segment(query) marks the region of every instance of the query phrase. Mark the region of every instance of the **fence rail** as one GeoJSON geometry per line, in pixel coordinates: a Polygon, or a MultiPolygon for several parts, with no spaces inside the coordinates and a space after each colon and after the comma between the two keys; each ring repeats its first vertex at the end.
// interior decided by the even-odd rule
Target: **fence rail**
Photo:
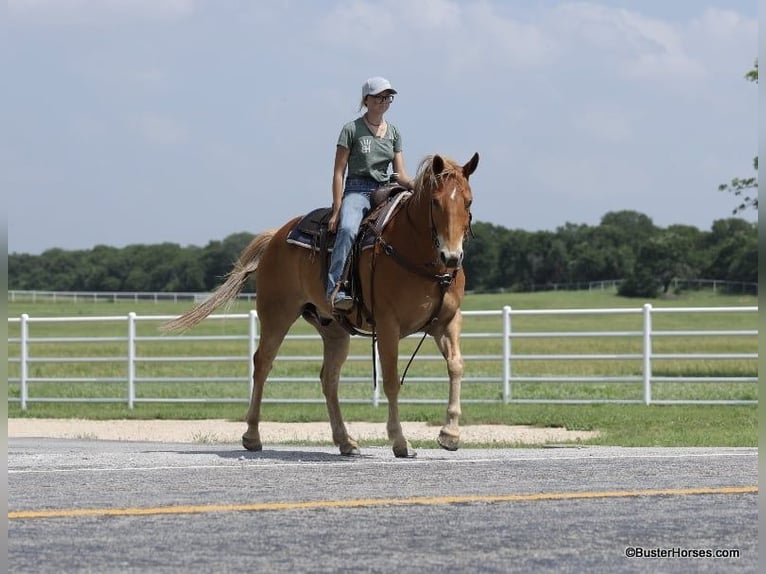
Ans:
{"type": "MultiPolygon", "coordinates": [[[[108,292],[104,291],[94,292],[27,290],[9,290],[8,295],[8,302],[64,302],[68,303],[91,302],[172,302],[191,301],[198,302],[208,297],[211,293],[199,292],[130,292],[122,291],[108,292]]],[[[697,290],[708,289],[717,292],[758,294],[758,283],[708,279],[673,279],[671,289],[697,290]]],[[[588,281],[573,283],[560,283],[534,284],[529,287],[529,291],[615,291],[623,279],[588,281]]],[[[238,295],[239,300],[254,301],[255,293],[244,292],[238,295]]],[[[497,289],[496,292],[505,292],[505,289],[497,289]]]]}
{"type": "MultiPolygon", "coordinates": [[[[109,292],[105,291],[93,292],[64,291],[24,290],[8,290],[8,302],[30,302],[34,303],[45,302],[79,303],[98,302],[152,302],[156,303],[165,302],[201,301],[209,297],[211,293],[201,292],[133,292],[121,291],[109,292]]],[[[244,292],[238,295],[238,299],[249,301],[254,301],[255,293],[244,292]]]]}
{"type": "MultiPolygon", "coordinates": [[[[729,340],[736,338],[757,339],[758,329],[654,329],[652,320],[661,315],[757,314],[758,307],[654,308],[648,303],[640,308],[594,309],[517,310],[507,306],[499,310],[463,312],[465,328],[472,320],[491,319],[501,327],[496,331],[463,330],[463,347],[480,351],[464,354],[465,361],[493,365],[486,373],[466,373],[464,384],[485,384],[498,389],[495,396],[472,398],[467,402],[547,403],[754,404],[758,399],[655,399],[654,394],[657,383],[724,383],[745,384],[757,390],[757,376],[723,376],[719,367],[704,375],[655,374],[654,363],[672,360],[724,364],[733,360],[757,362],[757,352],[722,351],[654,353],[653,344],[667,338],[698,340],[717,337],[729,340]],[[523,341],[575,338],[640,341],[640,352],[541,353],[519,352],[513,349],[523,341]],[[625,315],[638,317],[635,329],[593,330],[520,330],[513,321],[525,317],[580,317],[586,315],[601,318],[606,325],[625,315]],[[599,374],[526,373],[517,367],[521,363],[547,362],[551,364],[564,361],[571,363],[625,361],[638,365],[629,373],[599,374]],[[545,386],[563,384],[631,384],[641,386],[641,396],[632,398],[546,397],[545,386]],[[515,396],[520,385],[539,384],[540,396],[515,396]]],[[[257,314],[253,311],[246,314],[212,315],[207,321],[225,321],[229,331],[239,327],[245,334],[163,336],[139,334],[140,324],[166,321],[175,317],[152,315],[53,317],[9,317],[9,333],[8,344],[9,387],[18,390],[10,394],[8,400],[26,410],[31,402],[122,402],[132,409],[137,403],[178,402],[247,402],[248,397],[144,396],[136,391],[140,385],[178,383],[240,383],[252,387],[252,357],[260,338],[257,314]],[[85,383],[123,387],[123,396],[110,397],[44,396],[29,390],[47,383],[57,385],[85,383]],[[152,351],[170,343],[207,344],[205,355],[171,354],[158,355],[152,351]],[[226,371],[242,373],[205,376],[189,372],[189,364],[232,364],[226,371]],[[100,331],[111,329],[110,335],[74,336],[66,331],[83,322],[100,331]],[[120,372],[109,375],[88,373],[103,364],[117,365],[120,372]],[[81,374],[57,374],[56,366],[81,365],[81,374]],[[241,354],[215,353],[233,347],[241,354]],[[123,351],[106,354],[116,346],[123,351]],[[161,367],[159,374],[146,369],[161,367]],[[65,352],[66,347],[76,347],[76,351],[65,352]]],[[[322,354],[314,354],[280,356],[278,361],[316,366],[312,376],[291,374],[270,376],[269,383],[317,383],[322,354]]],[[[419,377],[415,367],[407,383],[444,383],[447,373],[419,377]]],[[[381,404],[380,384],[376,384],[368,396],[342,401],[381,404]]],[[[320,339],[317,334],[288,334],[286,342],[307,342],[317,346],[320,339]]],[[[322,402],[321,398],[276,397],[267,398],[268,402],[322,402]]],[[[341,383],[370,383],[371,375],[342,376],[341,383]]],[[[405,398],[400,402],[443,403],[444,397],[405,398]]],[[[444,360],[440,355],[421,354],[412,365],[444,360]]],[[[372,372],[369,354],[351,354],[348,361],[367,364],[372,372]]]]}

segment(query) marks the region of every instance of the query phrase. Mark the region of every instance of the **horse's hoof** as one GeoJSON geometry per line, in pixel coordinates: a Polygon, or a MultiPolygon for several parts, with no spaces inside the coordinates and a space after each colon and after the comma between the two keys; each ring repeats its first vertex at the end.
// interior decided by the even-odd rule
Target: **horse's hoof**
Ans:
{"type": "Polygon", "coordinates": [[[459,444],[459,436],[450,435],[444,432],[441,432],[437,440],[438,444],[445,450],[454,452],[458,450],[459,444]]]}
{"type": "Polygon", "coordinates": [[[362,455],[361,451],[357,448],[353,448],[349,450],[344,450],[340,451],[340,454],[344,456],[360,456],[362,455]]]}
{"type": "Polygon", "coordinates": [[[400,448],[394,447],[393,452],[396,458],[414,458],[418,455],[415,450],[411,448],[408,443],[404,448],[400,448]]]}
{"type": "Polygon", "coordinates": [[[254,440],[246,435],[242,435],[242,444],[244,448],[250,451],[257,452],[262,451],[262,445],[260,441],[254,440]]]}
{"type": "Polygon", "coordinates": [[[360,456],[361,454],[360,449],[357,447],[352,447],[348,449],[341,449],[340,451],[341,455],[346,456],[360,456]]]}

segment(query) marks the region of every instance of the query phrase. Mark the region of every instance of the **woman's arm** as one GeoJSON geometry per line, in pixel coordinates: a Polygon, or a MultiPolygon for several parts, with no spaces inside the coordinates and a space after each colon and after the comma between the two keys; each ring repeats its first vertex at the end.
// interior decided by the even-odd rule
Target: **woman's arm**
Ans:
{"type": "Polygon", "coordinates": [[[406,171],[405,164],[402,152],[397,152],[394,154],[393,165],[393,171],[398,174],[397,182],[411,190],[414,189],[414,180],[410,178],[406,171]]]}

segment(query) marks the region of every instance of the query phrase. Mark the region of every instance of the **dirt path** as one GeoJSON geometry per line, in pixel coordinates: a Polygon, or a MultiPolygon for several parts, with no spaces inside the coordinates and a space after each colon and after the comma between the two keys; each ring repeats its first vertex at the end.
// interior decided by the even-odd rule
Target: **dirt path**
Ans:
{"type": "MultiPolygon", "coordinates": [[[[246,427],[244,423],[221,420],[172,421],[164,420],[120,420],[98,421],[74,419],[8,419],[8,437],[31,437],[74,438],[100,440],[152,441],[198,443],[238,443],[246,427]]],[[[599,432],[587,431],[571,431],[560,428],[540,428],[525,426],[477,425],[461,427],[461,438],[463,445],[498,442],[515,444],[542,444],[576,442],[597,436],[599,432]]],[[[264,443],[278,444],[288,442],[332,444],[330,426],[327,422],[305,423],[283,423],[263,422],[261,426],[261,438],[264,443]]],[[[350,433],[361,441],[375,439],[386,440],[385,423],[347,422],[350,433]]],[[[412,440],[435,440],[440,428],[417,422],[402,422],[405,435],[412,440]]]]}

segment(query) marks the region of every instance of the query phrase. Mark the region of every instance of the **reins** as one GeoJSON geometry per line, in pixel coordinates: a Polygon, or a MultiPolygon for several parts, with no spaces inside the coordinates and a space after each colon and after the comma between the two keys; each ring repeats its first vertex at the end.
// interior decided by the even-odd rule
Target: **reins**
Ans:
{"type": "MultiPolygon", "coordinates": [[[[400,266],[409,271],[436,282],[439,286],[440,292],[437,305],[428,320],[415,332],[423,330],[423,335],[407,364],[400,380],[400,385],[404,384],[405,377],[415,357],[419,351],[428,333],[428,328],[437,320],[443,306],[444,297],[455,279],[460,268],[455,268],[451,273],[437,274],[430,273],[423,268],[411,262],[396,251],[394,247],[385,241],[381,235],[375,239],[382,247],[383,252],[394,259],[400,266]]],[[[374,385],[377,385],[376,354],[376,342],[377,338],[375,326],[373,323],[372,339],[373,377],[374,385]]],[[[371,306],[374,310],[374,278],[376,267],[376,261],[377,251],[374,250],[371,268],[371,306]]]]}
{"type": "MultiPolygon", "coordinates": [[[[403,385],[408,371],[415,357],[419,351],[428,333],[430,326],[437,320],[443,306],[444,298],[447,292],[453,283],[461,266],[455,267],[451,273],[435,273],[428,271],[427,266],[434,264],[428,263],[422,266],[412,262],[401,254],[389,243],[382,236],[382,232],[376,232],[375,240],[383,252],[406,270],[437,283],[440,291],[437,305],[429,318],[416,332],[423,331],[423,335],[417,345],[406,366],[400,379],[400,385],[403,385]]],[[[374,247],[372,256],[371,271],[371,310],[375,309],[374,287],[375,283],[374,279],[376,267],[376,258],[379,250],[374,247]]],[[[373,382],[375,387],[377,383],[376,337],[376,325],[373,321],[372,338],[373,382]]],[[[433,244],[438,248],[437,234],[433,220],[433,210],[429,208],[429,217],[433,244]]],[[[408,218],[412,224],[409,214],[409,209],[405,210],[408,218]]]]}

